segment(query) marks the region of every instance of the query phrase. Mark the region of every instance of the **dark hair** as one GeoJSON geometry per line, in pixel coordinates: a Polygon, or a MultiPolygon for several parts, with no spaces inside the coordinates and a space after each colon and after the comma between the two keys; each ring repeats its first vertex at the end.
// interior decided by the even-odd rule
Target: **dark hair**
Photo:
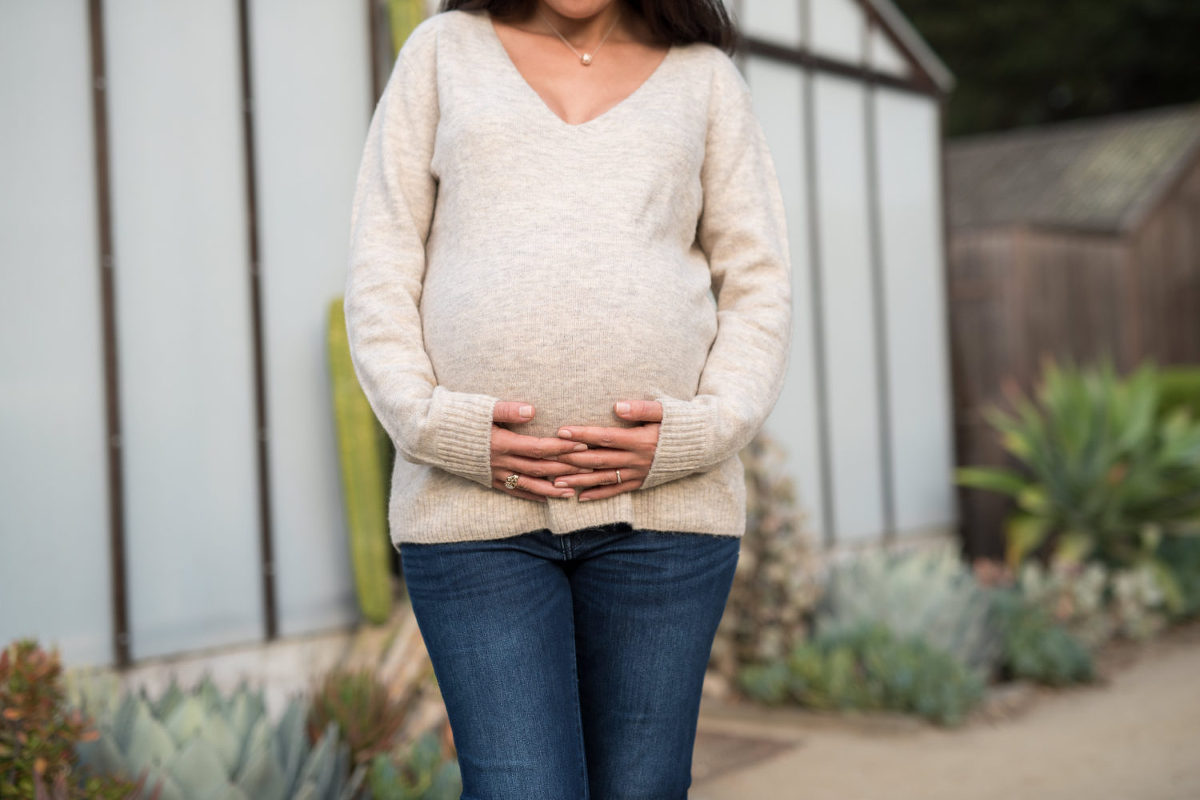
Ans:
{"type": "MultiPolygon", "coordinates": [[[[645,20],[653,36],[662,44],[686,44],[698,41],[711,43],[732,56],[740,43],[740,34],[726,11],[723,0],[615,0],[633,11],[645,20]]],[[[536,0],[441,0],[438,11],[485,9],[498,18],[525,18],[534,12],[536,0]]]]}

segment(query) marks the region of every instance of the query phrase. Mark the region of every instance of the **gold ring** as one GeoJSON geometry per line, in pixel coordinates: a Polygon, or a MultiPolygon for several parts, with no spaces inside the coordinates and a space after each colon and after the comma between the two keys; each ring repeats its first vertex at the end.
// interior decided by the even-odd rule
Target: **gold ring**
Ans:
{"type": "Polygon", "coordinates": [[[517,484],[519,480],[519,475],[514,473],[506,478],[504,482],[506,487],[511,490],[517,488],[517,484]]]}
{"type": "Polygon", "coordinates": [[[622,480],[619,468],[618,470],[616,470],[617,483],[619,484],[623,481],[622,480]]]}

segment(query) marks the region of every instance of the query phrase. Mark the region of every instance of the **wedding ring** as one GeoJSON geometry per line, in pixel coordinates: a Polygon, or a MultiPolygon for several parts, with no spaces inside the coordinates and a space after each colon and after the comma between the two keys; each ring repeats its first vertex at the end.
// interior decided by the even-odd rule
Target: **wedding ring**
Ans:
{"type": "Polygon", "coordinates": [[[619,484],[623,481],[622,480],[619,468],[618,470],[616,470],[617,483],[619,484]]]}
{"type": "Polygon", "coordinates": [[[517,488],[517,484],[519,480],[519,475],[514,473],[506,478],[504,482],[506,487],[511,490],[517,488]]]}

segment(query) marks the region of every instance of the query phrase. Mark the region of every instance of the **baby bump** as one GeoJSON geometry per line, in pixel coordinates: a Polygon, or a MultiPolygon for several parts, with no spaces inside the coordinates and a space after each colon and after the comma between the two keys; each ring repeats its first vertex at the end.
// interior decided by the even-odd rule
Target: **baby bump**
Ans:
{"type": "Polygon", "coordinates": [[[637,272],[617,271],[626,278],[580,270],[564,273],[538,270],[540,277],[505,273],[503,267],[496,266],[494,280],[430,269],[427,274],[421,301],[424,343],[439,384],[455,391],[486,393],[501,399],[526,401],[536,405],[535,419],[513,429],[536,435],[552,435],[560,425],[625,425],[612,412],[612,403],[622,399],[650,399],[663,395],[682,398],[693,397],[716,330],[716,310],[708,291],[707,272],[689,275],[686,267],[638,281],[637,272]]]}

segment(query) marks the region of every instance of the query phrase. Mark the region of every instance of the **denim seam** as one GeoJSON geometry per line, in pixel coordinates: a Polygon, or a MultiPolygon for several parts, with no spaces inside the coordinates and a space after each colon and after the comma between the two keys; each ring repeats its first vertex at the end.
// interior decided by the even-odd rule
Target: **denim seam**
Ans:
{"type": "Polygon", "coordinates": [[[582,800],[590,800],[590,791],[587,772],[586,751],[582,721],[582,713],[578,674],[578,649],[576,643],[576,625],[572,615],[571,624],[571,656],[570,660],[575,702],[575,718],[577,734],[577,749],[580,759],[580,773],[583,792],[582,800]]]}

